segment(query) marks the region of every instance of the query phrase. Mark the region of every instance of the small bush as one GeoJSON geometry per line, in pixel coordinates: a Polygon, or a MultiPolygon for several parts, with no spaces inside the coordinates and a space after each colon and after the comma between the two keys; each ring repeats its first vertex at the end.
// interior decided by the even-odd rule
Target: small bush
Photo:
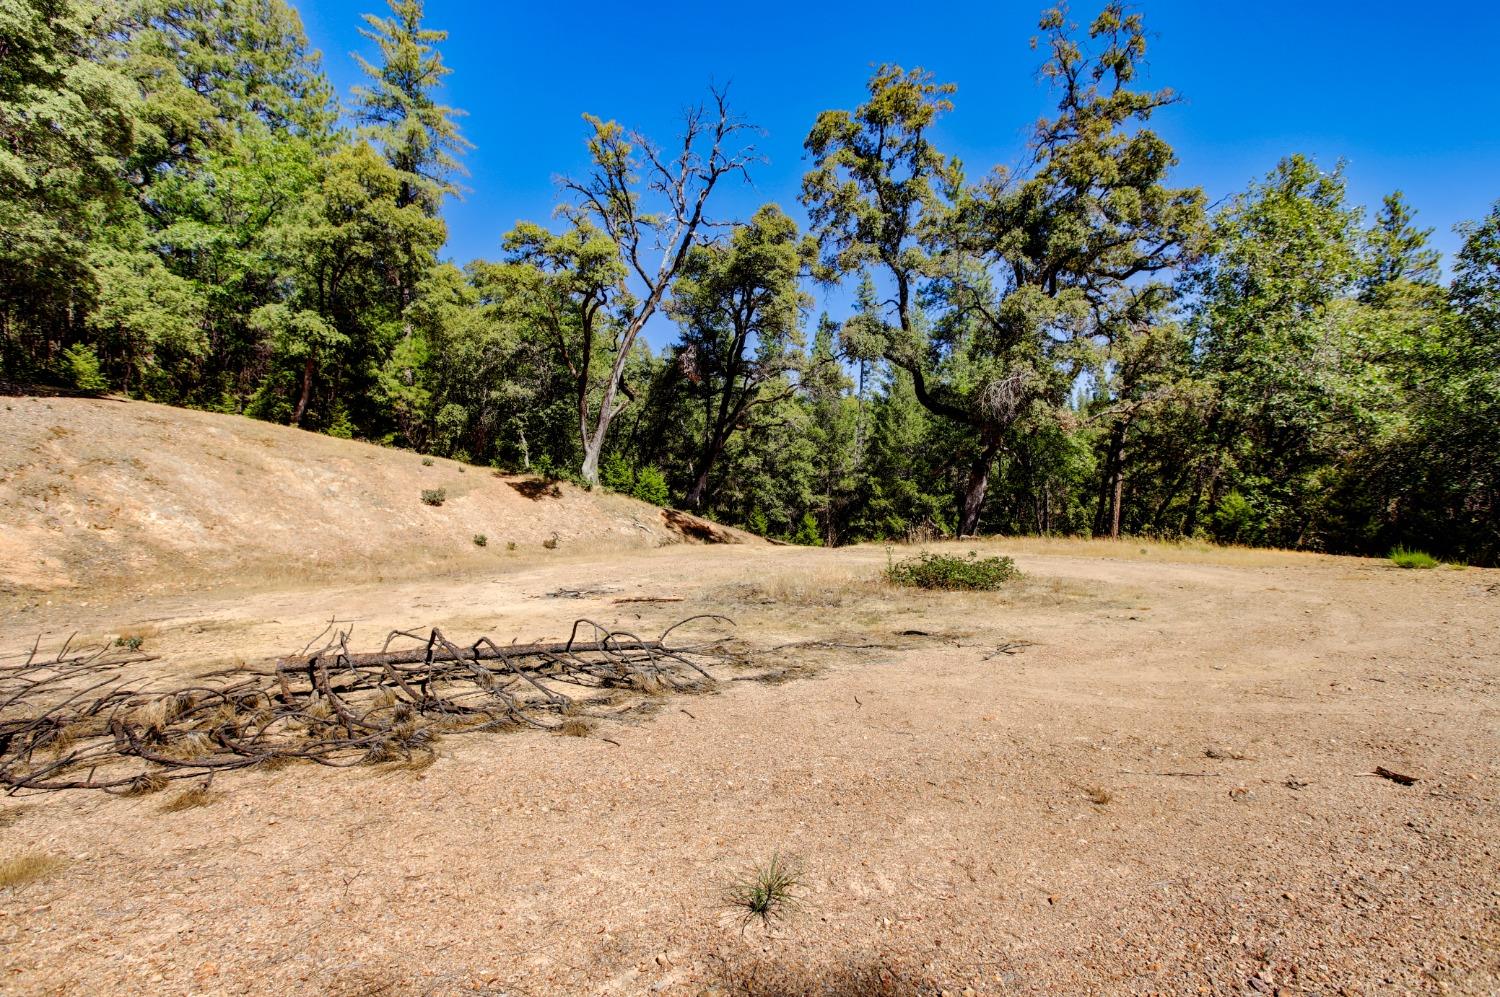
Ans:
{"type": "Polygon", "coordinates": [[[108,383],[102,372],[100,360],[93,347],[85,344],[79,344],[63,350],[63,359],[67,374],[74,388],[84,394],[97,395],[108,391],[108,383]]]}
{"type": "Polygon", "coordinates": [[[132,652],[140,650],[144,642],[144,636],[136,634],[118,636],[115,641],[115,646],[122,647],[132,652]]]}
{"type": "Polygon", "coordinates": [[[639,500],[658,506],[666,506],[670,499],[670,494],[664,474],[657,468],[649,466],[639,469],[632,492],[633,496],[639,500]]]}
{"type": "Polygon", "coordinates": [[[792,543],[803,546],[822,547],[824,543],[817,521],[812,512],[805,512],[798,528],[789,538],[792,543]]]}
{"type": "Polygon", "coordinates": [[[757,920],[766,927],[799,905],[800,870],[792,863],[774,853],[767,864],[753,868],[745,877],[730,884],[726,893],[726,904],[737,913],[745,928],[757,920]]]}
{"type": "Polygon", "coordinates": [[[970,551],[966,559],[923,551],[914,558],[888,564],[885,573],[886,580],[897,585],[927,589],[995,591],[1021,574],[1010,557],[992,557],[979,559],[976,552],[970,551]]]}
{"type": "Polygon", "coordinates": [[[488,542],[486,534],[480,534],[475,534],[472,539],[474,544],[479,547],[486,547],[488,542]]]}
{"type": "Polygon", "coordinates": [[[421,501],[426,505],[435,507],[443,505],[446,499],[446,490],[442,488],[436,489],[424,489],[421,493],[421,501]]]}
{"type": "Polygon", "coordinates": [[[335,417],[327,430],[327,435],[337,438],[347,440],[353,438],[354,426],[348,415],[347,411],[341,405],[336,411],[335,417]]]}
{"type": "Polygon", "coordinates": [[[1414,550],[1409,550],[1399,546],[1393,550],[1389,556],[1390,561],[1398,567],[1405,569],[1431,569],[1437,567],[1440,562],[1435,558],[1425,552],[1414,550]]]}
{"type": "Polygon", "coordinates": [[[633,488],[635,475],[628,462],[622,455],[612,454],[604,460],[600,469],[601,484],[607,489],[612,491],[629,494],[633,488]]]}
{"type": "Polygon", "coordinates": [[[423,467],[429,467],[434,465],[434,460],[430,457],[424,457],[421,462],[423,467]]]}

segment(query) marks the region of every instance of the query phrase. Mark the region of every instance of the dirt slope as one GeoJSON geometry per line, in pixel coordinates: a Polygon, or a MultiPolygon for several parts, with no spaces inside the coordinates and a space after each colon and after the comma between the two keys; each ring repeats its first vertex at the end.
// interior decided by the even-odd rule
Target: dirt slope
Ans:
{"type": "MultiPolygon", "coordinates": [[[[194,585],[239,574],[297,582],[330,577],[399,576],[434,566],[479,568],[541,551],[555,536],[558,551],[648,548],[700,538],[653,507],[625,497],[509,477],[439,458],[426,466],[419,455],[237,417],[114,400],[11,398],[0,408],[0,588],[18,591],[128,585],[133,589],[194,585]],[[440,507],[422,504],[421,493],[442,488],[447,496],[440,507]],[[479,533],[488,539],[482,550],[473,541],[479,533]]],[[[718,532],[743,542],[753,537],[720,528],[718,532]]]]}

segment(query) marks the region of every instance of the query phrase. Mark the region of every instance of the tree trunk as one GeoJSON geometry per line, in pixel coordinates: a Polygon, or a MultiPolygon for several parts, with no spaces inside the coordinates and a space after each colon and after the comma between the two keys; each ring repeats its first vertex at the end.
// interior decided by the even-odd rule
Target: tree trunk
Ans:
{"type": "Polygon", "coordinates": [[[590,436],[585,438],[584,458],[581,466],[580,475],[587,487],[592,488],[599,486],[599,464],[608,423],[602,420],[595,432],[590,436]]]}
{"type": "Polygon", "coordinates": [[[305,361],[300,397],[291,420],[291,425],[300,427],[301,422],[309,405],[315,364],[314,358],[310,356],[305,361]]]}
{"type": "Polygon", "coordinates": [[[960,536],[973,535],[977,528],[983,503],[987,492],[988,478],[993,461],[999,449],[998,444],[989,444],[971,466],[964,490],[959,527],[960,536]]]}
{"type": "Polygon", "coordinates": [[[1117,464],[1114,477],[1114,483],[1112,497],[1112,512],[1110,537],[1117,540],[1120,535],[1123,488],[1123,464],[1117,464]]]}
{"type": "Polygon", "coordinates": [[[684,500],[687,507],[695,511],[700,510],[706,494],[709,474],[709,469],[706,465],[696,477],[693,484],[687,493],[684,500]]]}
{"type": "Polygon", "coordinates": [[[1111,510],[1110,537],[1115,539],[1119,538],[1122,513],[1123,481],[1125,458],[1125,444],[1130,424],[1128,419],[1121,419],[1116,425],[1112,434],[1110,463],[1112,471],[1110,506],[1111,510]]]}

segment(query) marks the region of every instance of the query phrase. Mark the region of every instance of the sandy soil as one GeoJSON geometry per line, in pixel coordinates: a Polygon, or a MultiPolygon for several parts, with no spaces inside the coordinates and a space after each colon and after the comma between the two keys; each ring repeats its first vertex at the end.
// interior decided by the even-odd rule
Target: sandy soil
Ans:
{"type": "Polygon", "coordinates": [[[1027,579],[1001,596],[896,592],[873,581],[888,555],[879,549],[820,551],[754,546],[555,553],[548,559],[374,583],[269,581],[256,590],[30,601],[0,627],[0,648],[76,627],[102,635],[137,627],[169,673],[295,650],[332,615],[357,621],[366,640],[395,625],[438,624],[450,632],[545,637],[582,615],[647,629],[695,611],[727,610],[760,662],[785,668],[788,682],[750,682],[726,665],[716,693],[666,699],[656,715],[582,739],[529,734],[450,736],[423,772],[296,767],[222,777],[210,806],[165,814],[162,798],[55,794],[4,803],[3,853],[63,859],[52,876],[0,893],[0,991],[9,994],[1146,994],[1494,994],[1500,987],[1498,684],[1500,669],[1500,571],[1403,572],[1379,562],[1271,553],[1021,541],[979,545],[1015,554],[1027,579]],[[800,907],[770,930],[738,925],[722,903],[727,884],[774,853],[795,856],[804,882],[800,907]],[[1378,765],[1419,777],[1409,788],[1370,774],[1378,765]],[[635,595],[681,597],[681,603],[614,603],[635,595]],[[602,590],[581,599],[548,597],[560,588],[602,590]]]}

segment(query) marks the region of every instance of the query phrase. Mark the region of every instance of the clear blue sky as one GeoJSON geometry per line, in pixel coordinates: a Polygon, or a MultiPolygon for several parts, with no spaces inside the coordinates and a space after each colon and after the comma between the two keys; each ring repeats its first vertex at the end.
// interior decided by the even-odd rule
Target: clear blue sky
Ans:
{"type": "MultiPolygon", "coordinates": [[[[462,129],[476,147],[467,157],[469,194],[445,209],[450,235],[446,253],[457,262],[498,255],[501,235],[519,218],[547,221],[557,198],[554,176],[586,168],[584,111],[610,117],[667,141],[682,106],[703,96],[708,82],[729,83],[736,108],[768,131],[760,146],[770,161],[754,170],[754,188],[729,191],[722,208],[747,215],[759,203],[773,200],[800,217],[795,198],[805,163],[800,145],[818,110],[857,105],[872,62],[923,66],[959,86],[955,111],[936,129],[936,144],[964,160],[971,177],[1018,158],[1030,123],[1051,106],[1028,43],[1043,3],[1032,0],[979,3],[658,3],[474,3],[428,0],[428,24],[451,32],[442,52],[452,71],[443,99],[469,112],[462,129]]],[[[1500,6],[1490,2],[1421,3],[1263,0],[1255,5],[1149,0],[1138,5],[1152,35],[1148,84],[1175,88],[1185,99],[1154,122],[1180,155],[1178,182],[1203,186],[1212,200],[1237,191],[1287,153],[1306,152],[1328,167],[1344,158],[1353,199],[1372,206],[1389,190],[1403,188],[1445,254],[1457,248],[1452,225],[1482,215],[1500,194],[1500,85],[1495,75],[1500,6]]],[[[374,54],[357,32],[362,10],[384,10],[384,0],[324,0],[299,4],[308,31],[341,95],[359,78],[350,51],[374,54]]],[[[1073,19],[1087,23],[1098,5],[1075,3],[1073,19]]]]}

